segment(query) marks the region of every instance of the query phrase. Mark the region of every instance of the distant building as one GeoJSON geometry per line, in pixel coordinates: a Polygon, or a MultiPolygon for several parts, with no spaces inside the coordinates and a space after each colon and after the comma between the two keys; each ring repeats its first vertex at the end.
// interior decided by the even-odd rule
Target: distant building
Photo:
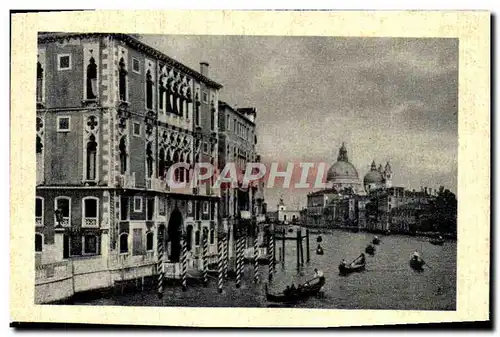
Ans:
{"type": "Polygon", "coordinates": [[[279,222],[285,224],[299,224],[301,220],[301,210],[288,210],[282,199],[280,201],[277,206],[277,210],[272,212],[268,212],[267,216],[269,220],[279,222]]]}

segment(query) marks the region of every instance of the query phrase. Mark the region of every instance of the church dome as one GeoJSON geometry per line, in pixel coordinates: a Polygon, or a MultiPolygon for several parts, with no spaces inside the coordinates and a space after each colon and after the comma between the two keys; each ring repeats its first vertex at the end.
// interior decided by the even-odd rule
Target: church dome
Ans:
{"type": "Polygon", "coordinates": [[[378,170],[375,162],[372,162],[370,171],[364,176],[364,181],[363,179],[364,186],[366,191],[383,186],[384,182],[384,178],[381,172],[380,167],[378,170]]]}
{"type": "Polygon", "coordinates": [[[333,183],[333,185],[344,185],[359,184],[359,178],[358,173],[354,166],[348,161],[347,151],[343,142],[341,149],[340,147],[339,154],[337,160],[329,169],[327,175],[327,181],[333,183]]]}

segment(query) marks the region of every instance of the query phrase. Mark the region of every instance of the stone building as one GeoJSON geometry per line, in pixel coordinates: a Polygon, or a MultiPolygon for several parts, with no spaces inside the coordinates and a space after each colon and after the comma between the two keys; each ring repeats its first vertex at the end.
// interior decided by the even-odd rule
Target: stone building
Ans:
{"type": "Polygon", "coordinates": [[[132,37],[124,34],[104,34],[44,33],[38,36],[37,82],[36,157],[36,260],[38,265],[67,260],[83,261],[87,264],[103,265],[110,270],[114,268],[132,268],[148,274],[157,259],[159,243],[165,248],[166,262],[177,271],[181,252],[181,240],[186,240],[190,268],[198,268],[200,260],[200,237],[204,230],[208,234],[211,254],[216,251],[219,191],[206,184],[198,187],[173,188],[165,175],[172,165],[182,163],[182,167],[175,171],[176,182],[191,182],[194,164],[200,162],[218,163],[218,96],[222,86],[209,78],[208,64],[202,62],[200,72],[190,68],[132,37]]]}

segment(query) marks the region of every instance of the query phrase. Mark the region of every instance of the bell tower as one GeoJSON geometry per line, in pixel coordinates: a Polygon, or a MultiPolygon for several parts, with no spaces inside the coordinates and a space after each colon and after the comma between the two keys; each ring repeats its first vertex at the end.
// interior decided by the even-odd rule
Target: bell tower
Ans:
{"type": "Polygon", "coordinates": [[[384,175],[385,180],[386,188],[391,188],[392,186],[392,173],[393,173],[390,165],[388,161],[385,166],[384,175]]]}

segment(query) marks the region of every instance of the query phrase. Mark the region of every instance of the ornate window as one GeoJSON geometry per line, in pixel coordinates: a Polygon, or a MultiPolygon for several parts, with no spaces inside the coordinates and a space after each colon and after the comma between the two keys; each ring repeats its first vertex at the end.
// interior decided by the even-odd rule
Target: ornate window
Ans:
{"type": "Polygon", "coordinates": [[[124,58],[122,57],[119,62],[119,99],[122,101],[126,102],[127,100],[127,73],[126,64],[124,58]]]}
{"type": "Polygon", "coordinates": [[[211,241],[209,241],[211,245],[212,243],[212,246],[215,242],[215,231],[214,229],[210,229],[209,240],[211,241]]]}
{"type": "Polygon", "coordinates": [[[166,166],[165,157],[165,151],[162,147],[159,152],[159,158],[158,163],[159,161],[158,168],[158,176],[161,177],[165,177],[166,172],[165,171],[166,166]]]}
{"type": "Polygon", "coordinates": [[[153,175],[153,164],[154,162],[153,157],[152,146],[152,142],[147,142],[146,147],[146,176],[147,178],[151,178],[153,175]]]}
{"type": "Polygon", "coordinates": [[[87,99],[96,99],[98,95],[97,80],[97,66],[94,57],[90,57],[89,64],[87,65],[86,92],[87,99]]]}
{"type": "Polygon", "coordinates": [[[153,251],[154,247],[153,248],[154,238],[154,233],[152,232],[148,232],[146,235],[146,251],[153,251]]]}
{"type": "Polygon", "coordinates": [[[39,233],[36,233],[35,236],[35,252],[42,252],[43,248],[43,235],[39,233]]]}
{"type": "Polygon", "coordinates": [[[129,218],[129,197],[127,196],[121,196],[120,199],[120,220],[128,220],[129,218]]]}
{"type": "Polygon", "coordinates": [[[153,109],[153,82],[150,70],[147,70],[146,77],[146,108],[149,109],[153,109]]]}
{"type": "Polygon", "coordinates": [[[197,230],[195,233],[195,245],[198,246],[200,245],[200,230],[197,230]]]}
{"type": "Polygon", "coordinates": [[[82,199],[83,221],[82,226],[87,227],[98,227],[99,221],[98,213],[99,211],[99,199],[95,197],[86,197],[82,199]]]}
{"type": "Polygon", "coordinates": [[[148,198],[146,201],[146,220],[153,220],[154,218],[155,199],[151,198],[148,198]]]}
{"type": "Polygon", "coordinates": [[[142,212],[142,201],[143,201],[141,196],[134,196],[134,212],[142,212]]]}
{"type": "Polygon", "coordinates": [[[97,148],[97,144],[95,140],[95,136],[91,135],[87,144],[86,155],[86,180],[96,180],[96,172],[97,148]]]}
{"type": "Polygon", "coordinates": [[[191,251],[192,247],[193,240],[192,235],[193,237],[193,227],[192,225],[188,225],[186,229],[186,247],[188,251],[191,251]]]}
{"type": "Polygon", "coordinates": [[[133,72],[140,74],[140,63],[138,59],[134,58],[132,58],[132,68],[133,72]]]}
{"type": "Polygon", "coordinates": [[[44,70],[40,62],[37,62],[37,75],[36,90],[36,94],[37,102],[43,102],[43,77],[44,79],[43,74],[44,70]]]}
{"type": "Polygon", "coordinates": [[[70,117],[68,116],[58,116],[57,119],[57,131],[60,132],[69,132],[70,130],[70,117]]]}
{"type": "Polygon", "coordinates": [[[126,233],[121,233],[119,239],[119,250],[120,254],[128,254],[128,234],[126,233]]]}
{"type": "Polygon", "coordinates": [[[43,226],[44,222],[44,199],[41,197],[36,197],[35,200],[35,222],[36,226],[43,226]]]}
{"type": "Polygon", "coordinates": [[[54,221],[56,225],[67,226],[71,226],[71,198],[64,196],[60,196],[55,198],[55,210],[54,221]]]}
{"type": "Polygon", "coordinates": [[[120,159],[120,170],[121,174],[125,174],[127,171],[127,155],[128,157],[127,151],[126,136],[122,136],[120,140],[119,149],[120,155],[119,153],[120,159]]]}
{"type": "Polygon", "coordinates": [[[93,234],[88,234],[90,235],[84,235],[82,239],[83,241],[83,254],[86,255],[95,255],[99,254],[99,248],[98,244],[99,244],[98,236],[93,234]]]}
{"type": "Polygon", "coordinates": [[[70,70],[71,68],[71,55],[69,54],[61,54],[57,56],[58,63],[58,70],[70,70]]]}

